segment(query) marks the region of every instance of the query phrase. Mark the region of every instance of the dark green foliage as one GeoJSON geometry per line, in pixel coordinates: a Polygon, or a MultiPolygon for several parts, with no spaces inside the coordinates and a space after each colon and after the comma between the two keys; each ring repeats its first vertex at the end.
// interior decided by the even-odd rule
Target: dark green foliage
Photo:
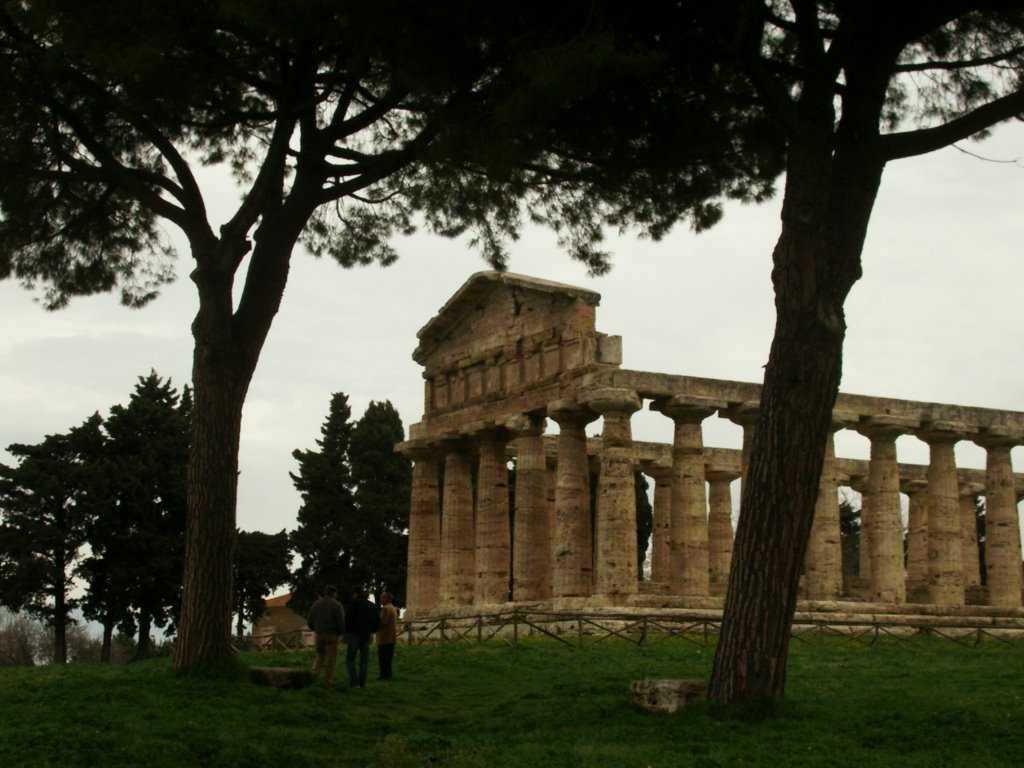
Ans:
{"type": "Polygon", "coordinates": [[[980,582],[982,586],[987,585],[986,548],[986,510],[984,497],[976,494],[973,498],[974,503],[975,517],[979,557],[980,582]]]}
{"type": "Polygon", "coordinates": [[[66,628],[77,601],[71,595],[74,584],[74,569],[81,559],[89,525],[102,503],[102,493],[96,482],[96,469],[104,441],[99,413],[64,434],[49,435],[37,445],[13,444],[6,449],[19,460],[17,466],[0,465],[0,603],[16,611],[24,610],[44,620],[54,631],[54,661],[62,664],[66,659],[66,628]]]}
{"type": "Polygon", "coordinates": [[[487,238],[517,231],[522,200],[531,221],[553,227],[570,254],[600,274],[610,269],[609,254],[601,250],[602,226],[638,226],[657,239],[682,219],[698,231],[714,225],[722,216],[721,201],[726,198],[757,201],[770,197],[784,161],[780,134],[763,112],[750,85],[726,69],[712,55],[718,39],[715,13],[689,5],[657,2],[567,4],[557,16],[529,19],[527,30],[515,40],[507,62],[484,88],[467,101],[431,150],[439,155],[457,155],[462,177],[440,176],[445,183],[425,189],[427,216],[441,231],[462,230],[469,222],[492,260],[505,258],[502,245],[487,238]],[[488,215],[475,221],[465,196],[488,215]],[[464,179],[467,166],[479,175],[479,180],[464,179]],[[503,202],[500,206],[481,204],[487,197],[503,202]]]}
{"type": "Polygon", "coordinates": [[[844,576],[855,577],[859,575],[860,563],[861,528],[860,509],[854,507],[851,501],[845,497],[840,500],[839,508],[840,512],[840,539],[842,562],[842,572],[844,576]]]}
{"type": "Polygon", "coordinates": [[[0,5],[0,276],[43,287],[46,305],[59,308],[74,296],[118,289],[127,305],[145,304],[172,275],[171,254],[162,233],[165,222],[176,226],[188,242],[200,306],[193,323],[195,404],[189,484],[190,522],[177,665],[183,667],[229,656],[228,642],[217,630],[231,601],[229,559],[234,534],[240,413],[255,367],[283,294],[294,247],[301,240],[314,255],[328,255],[344,266],[393,261],[392,234],[410,232],[414,219],[447,236],[468,232],[492,265],[504,265],[504,244],[525,218],[554,225],[570,252],[598,272],[608,267],[600,248],[601,224],[638,222],[656,237],[678,219],[702,228],[718,219],[717,197],[761,198],[780,169],[778,145],[738,80],[702,57],[709,31],[688,13],[656,2],[481,3],[470,0],[281,3],[277,0],[154,0],[27,0],[0,5]],[[197,172],[201,165],[228,167],[241,187],[240,205],[219,227],[211,224],[197,172]],[[677,45],[685,68],[662,69],[661,37],[677,45]]]}
{"type": "Polygon", "coordinates": [[[315,441],[320,450],[293,450],[293,456],[299,464],[298,473],[289,473],[294,485],[301,495],[302,503],[297,515],[297,525],[290,535],[291,547],[300,561],[294,574],[292,608],[303,614],[329,582],[344,591],[351,582],[353,550],[359,543],[358,526],[354,524],[358,516],[349,460],[349,450],[353,426],[350,421],[351,411],[346,394],[336,393],[332,396],[328,416],[321,428],[321,437],[315,441]]]}
{"type": "MultiPolygon", "coordinates": [[[[6,95],[0,116],[6,139],[0,149],[0,274],[48,285],[48,304],[61,307],[71,296],[119,288],[126,304],[144,304],[174,273],[159,221],[168,218],[185,232],[194,251],[213,239],[187,157],[229,165],[256,193],[248,203],[270,213],[302,186],[305,199],[289,248],[300,230],[310,251],[348,265],[395,259],[389,236],[412,229],[412,213],[423,211],[429,226],[448,235],[469,230],[493,264],[504,262],[503,237],[516,234],[525,202],[530,218],[556,226],[572,254],[599,271],[607,268],[606,255],[596,250],[601,222],[644,225],[657,236],[682,217],[701,229],[719,220],[719,198],[762,199],[782,167],[778,144],[739,78],[727,79],[706,53],[709,37],[693,14],[666,9],[661,3],[565,2],[556,13],[544,3],[482,4],[459,0],[426,4],[319,2],[281,8],[274,0],[146,3],[53,0],[4,6],[0,29],[0,86],[6,95]],[[299,153],[287,153],[281,139],[295,130],[306,166],[295,175],[299,153]]],[[[253,209],[221,235],[247,234],[260,210],[253,209]]]]}
{"type": "Polygon", "coordinates": [[[288,533],[285,529],[275,534],[238,530],[236,540],[233,586],[234,592],[234,612],[236,619],[236,633],[240,636],[244,634],[246,622],[253,623],[259,619],[265,608],[264,598],[291,580],[291,553],[288,533]]]}
{"type": "Polygon", "coordinates": [[[390,401],[371,401],[362,418],[356,423],[352,434],[349,454],[355,491],[355,504],[359,511],[363,537],[358,555],[353,565],[355,581],[363,585],[372,594],[377,595],[382,591],[390,592],[393,604],[403,606],[406,583],[407,530],[411,487],[411,461],[394,449],[404,438],[404,427],[400,416],[390,401]]]}
{"type": "Polygon", "coordinates": [[[653,509],[648,496],[649,485],[645,475],[640,472],[636,472],[634,478],[636,501],[636,512],[638,573],[641,580],[643,580],[644,568],[653,527],[653,509]]]}
{"type": "Polygon", "coordinates": [[[81,573],[90,584],[83,606],[86,616],[101,623],[108,634],[115,626],[127,634],[138,634],[137,656],[148,656],[151,626],[166,627],[173,622],[179,606],[184,545],[186,472],[189,450],[189,415],[191,396],[187,385],[180,396],[171,383],[152,372],[146,377],[140,377],[127,406],[114,405],[104,426],[107,437],[103,446],[101,470],[105,496],[88,531],[91,556],[81,565],[81,573]]]}
{"type": "Polygon", "coordinates": [[[385,589],[399,606],[404,602],[408,514],[411,477],[410,461],[393,449],[405,436],[401,418],[390,402],[371,402],[362,418],[353,425],[346,395],[337,392],[332,398],[329,415],[321,430],[320,451],[297,451],[293,453],[300,466],[298,474],[290,475],[303,498],[296,529],[291,533],[292,548],[302,560],[295,573],[292,606],[302,613],[327,583],[335,584],[345,595],[350,587],[358,585],[374,595],[385,589]]]}

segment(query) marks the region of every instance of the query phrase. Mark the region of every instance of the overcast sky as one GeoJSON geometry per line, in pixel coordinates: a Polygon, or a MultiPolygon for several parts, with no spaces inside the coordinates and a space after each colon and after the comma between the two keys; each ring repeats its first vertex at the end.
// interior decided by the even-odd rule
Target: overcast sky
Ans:
{"type": "MultiPolygon", "coordinates": [[[[983,161],[952,148],[892,164],[885,173],[863,257],[864,275],[848,299],[843,392],[1024,411],[1022,288],[1024,284],[1024,126],[1014,125],[1000,129],[990,141],[965,147],[997,162],[983,161]]],[[[296,469],[292,450],[313,448],[333,392],[347,392],[356,419],[371,400],[391,400],[409,428],[423,413],[421,369],[411,358],[417,332],[472,274],[488,267],[465,243],[421,235],[402,240],[396,265],[346,270],[297,252],[283,304],[261,356],[244,412],[240,460],[238,524],[243,529],[273,532],[294,526],[300,500],[287,473],[296,469]]],[[[772,248],[779,232],[779,200],[760,206],[732,206],[719,226],[698,236],[683,230],[656,244],[628,234],[609,239],[615,266],[605,277],[593,278],[558,249],[550,233],[531,229],[513,248],[510,271],[595,289],[603,296],[597,311],[597,330],[623,338],[623,368],[759,382],[773,332],[774,314],[770,277],[772,248]]],[[[11,281],[0,282],[0,448],[15,442],[35,443],[129,399],[137,379],[153,369],[179,388],[190,379],[192,340],[188,329],[197,305],[187,250],[180,253],[180,280],[144,310],[125,310],[111,295],[77,300],[67,309],[49,314],[33,301],[34,294],[11,281]]],[[[671,442],[671,421],[646,411],[633,417],[634,438],[671,442]]],[[[713,418],[704,423],[706,445],[739,448],[741,432],[729,422],[713,418]]],[[[867,458],[868,440],[854,433],[839,432],[836,452],[842,457],[867,458]]],[[[912,437],[899,440],[899,460],[927,463],[927,447],[912,437]]],[[[984,467],[984,453],[966,442],[956,449],[960,466],[984,467]]],[[[1014,449],[1015,470],[1024,471],[1024,448],[1014,449]]],[[[0,450],[0,462],[12,463],[12,456],[0,450]]],[[[235,203],[226,192],[224,211],[235,203]]]]}

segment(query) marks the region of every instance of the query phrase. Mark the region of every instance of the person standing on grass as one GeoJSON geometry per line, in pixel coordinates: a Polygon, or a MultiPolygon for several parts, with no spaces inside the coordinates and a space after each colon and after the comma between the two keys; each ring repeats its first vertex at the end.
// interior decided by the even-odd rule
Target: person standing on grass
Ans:
{"type": "Polygon", "coordinates": [[[368,669],[368,656],[370,639],[379,625],[379,616],[376,608],[367,598],[362,587],[353,587],[352,598],[346,621],[347,648],[346,653],[346,666],[349,678],[350,687],[364,688],[368,669]],[[355,662],[357,653],[359,657],[359,668],[357,673],[355,662]]]}
{"type": "Polygon", "coordinates": [[[327,683],[332,683],[335,674],[340,637],[345,632],[345,613],[341,604],[337,599],[337,588],[328,584],[324,589],[324,595],[315,601],[307,617],[308,626],[315,634],[315,659],[313,669],[314,677],[318,677],[322,668],[327,683]]]}
{"type": "Polygon", "coordinates": [[[389,593],[383,591],[380,596],[379,627],[376,633],[376,639],[378,654],[379,679],[389,681],[392,677],[392,664],[397,637],[397,622],[398,616],[396,608],[392,605],[389,593]]]}

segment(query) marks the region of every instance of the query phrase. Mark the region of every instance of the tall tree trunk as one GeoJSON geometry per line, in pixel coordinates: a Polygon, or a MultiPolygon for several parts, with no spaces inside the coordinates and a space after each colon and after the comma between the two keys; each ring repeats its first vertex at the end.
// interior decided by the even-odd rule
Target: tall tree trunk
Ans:
{"type": "Polygon", "coordinates": [[[110,663],[111,659],[112,644],[112,640],[114,628],[114,622],[108,618],[103,624],[100,661],[103,663],[110,663]]]}
{"type": "Polygon", "coordinates": [[[189,669],[227,659],[231,654],[230,628],[239,446],[242,408],[259,349],[251,356],[246,354],[245,338],[236,326],[232,294],[234,267],[244,250],[240,244],[234,252],[219,242],[214,248],[196,254],[197,269],[191,274],[199,292],[199,310],[192,326],[195,343],[193,359],[193,405],[191,415],[191,437],[187,479],[187,504],[182,602],[179,629],[172,660],[176,669],[189,669]]]}
{"type": "Polygon", "coordinates": [[[743,493],[722,627],[709,684],[709,699],[722,704],[745,706],[771,705],[783,696],[790,637],[799,577],[811,528],[824,453],[841,376],[842,347],[845,334],[843,302],[860,273],[860,252],[884,164],[859,151],[832,151],[830,146],[807,142],[801,147],[791,146],[781,234],[773,255],[777,324],[765,375],[748,473],[743,480],[743,493]]]}
{"type": "Polygon", "coordinates": [[[236,518],[238,459],[242,408],[251,373],[237,363],[238,353],[230,342],[212,348],[202,342],[197,329],[193,373],[194,395],[187,491],[187,509],[182,603],[178,634],[173,655],[173,666],[179,669],[192,669],[205,663],[221,661],[230,657],[230,623],[232,599],[232,572],[236,518]]]}
{"type": "Polygon", "coordinates": [[[192,326],[195,343],[193,359],[193,405],[191,415],[191,438],[187,484],[187,506],[182,603],[179,630],[172,657],[174,669],[190,670],[229,659],[231,652],[232,587],[236,522],[237,481],[242,411],[248,388],[273,319],[279,308],[287,280],[291,252],[313,207],[312,194],[297,194],[294,189],[283,207],[264,213],[258,227],[237,312],[233,308],[233,277],[249,246],[243,235],[192,248],[198,266],[191,275],[199,293],[199,309],[192,326]]]}
{"type": "Polygon", "coordinates": [[[62,665],[67,663],[67,642],[66,638],[67,618],[67,604],[64,584],[60,583],[55,591],[55,601],[53,619],[54,641],[54,654],[53,663],[62,665]]]}
{"type": "Polygon", "coordinates": [[[134,661],[140,661],[149,658],[151,654],[151,650],[150,635],[152,627],[152,619],[148,611],[142,610],[139,616],[138,638],[136,652],[134,656],[134,661]]]}

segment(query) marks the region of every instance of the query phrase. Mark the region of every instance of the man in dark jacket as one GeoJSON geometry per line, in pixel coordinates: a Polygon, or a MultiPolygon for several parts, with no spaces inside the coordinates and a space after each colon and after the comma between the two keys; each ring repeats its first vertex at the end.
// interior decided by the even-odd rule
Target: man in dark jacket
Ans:
{"type": "Polygon", "coordinates": [[[346,656],[346,666],[349,678],[350,687],[364,688],[367,675],[370,638],[379,626],[379,616],[376,608],[367,598],[361,587],[353,587],[352,598],[347,615],[346,626],[347,643],[346,656]],[[359,656],[359,668],[357,673],[355,662],[357,652],[359,656]]]}
{"type": "Polygon", "coordinates": [[[308,626],[315,634],[315,660],[313,668],[313,675],[318,678],[320,670],[324,670],[326,683],[331,683],[335,673],[340,636],[345,632],[345,615],[343,607],[337,599],[337,589],[332,585],[327,585],[324,589],[324,595],[314,603],[307,617],[308,626]]]}

